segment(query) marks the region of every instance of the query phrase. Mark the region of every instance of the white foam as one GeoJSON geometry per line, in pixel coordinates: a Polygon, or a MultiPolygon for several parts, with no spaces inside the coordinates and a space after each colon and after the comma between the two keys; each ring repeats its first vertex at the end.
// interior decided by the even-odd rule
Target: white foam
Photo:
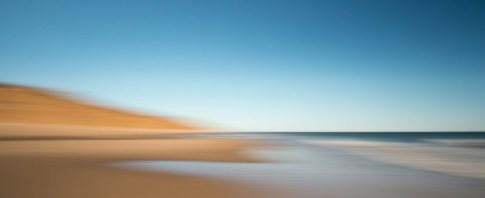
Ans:
{"type": "Polygon", "coordinates": [[[397,143],[370,141],[349,141],[327,140],[306,140],[307,143],[343,150],[355,154],[371,159],[391,164],[406,166],[419,169],[444,173],[452,175],[463,176],[477,178],[485,178],[485,153],[483,149],[464,148],[456,147],[445,147],[441,146],[412,143],[397,143]]]}

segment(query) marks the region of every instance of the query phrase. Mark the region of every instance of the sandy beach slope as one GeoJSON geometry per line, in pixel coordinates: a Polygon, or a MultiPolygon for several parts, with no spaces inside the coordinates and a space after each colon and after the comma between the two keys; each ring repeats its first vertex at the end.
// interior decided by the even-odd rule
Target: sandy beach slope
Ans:
{"type": "Polygon", "coordinates": [[[38,88],[6,84],[0,84],[0,123],[11,124],[45,125],[50,126],[74,126],[84,128],[104,128],[127,129],[149,129],[159,131],[184,132],[196,132],[201,128],[182,120],[166,117],[158,117],[119,109],[111,107],[107,107],[80,100],[66,94],[62,94],[56,91],[38,88]]]}

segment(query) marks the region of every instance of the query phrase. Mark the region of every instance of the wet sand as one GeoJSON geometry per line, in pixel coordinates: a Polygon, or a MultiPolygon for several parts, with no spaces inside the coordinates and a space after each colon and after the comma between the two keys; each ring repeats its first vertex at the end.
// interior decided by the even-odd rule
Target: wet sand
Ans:
{"type": "Polygon", "coordinates": [[[237,182],[167,172],[159,173],[152,173],[115,168],[109,165],[113,163],[128,160],[156,160],[189,161],[248,162],[257,162],[239,153],[245,148],[253,145],[251,143],[237,140],[176,138],[176,139],[98,140],[40,140],[0,140],[0,198],[24,198],[33,197],[37,198],[68,197],[141,197],[145,198],[158,197],[247,197],[253,194],[265,194],[258,190],[258,187],[248,187],[237,182]]]}

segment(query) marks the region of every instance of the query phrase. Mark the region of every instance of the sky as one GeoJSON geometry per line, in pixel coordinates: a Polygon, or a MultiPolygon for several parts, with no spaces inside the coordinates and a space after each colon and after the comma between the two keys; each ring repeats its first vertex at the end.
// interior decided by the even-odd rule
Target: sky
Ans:
{"type": "Polygon", "coordinates": [[[485,1],[459,0],[221,0],[190,0],[74,1],[0,0],[0,82],[35,86],[65,91],[71,95],[110,106],[157,115],[175,116],[213,128],[238,131],[456,131],[485,130],[485,1]]]}

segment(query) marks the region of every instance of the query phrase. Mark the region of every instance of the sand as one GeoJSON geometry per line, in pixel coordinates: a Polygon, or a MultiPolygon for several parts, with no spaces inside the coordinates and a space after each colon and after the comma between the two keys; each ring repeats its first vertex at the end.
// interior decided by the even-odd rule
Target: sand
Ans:
{"type": "Polygon", "coordinates": [[[139,129],[112,127],[101,127],[79,126],[61,125],[39,124],[29,124],[7,123],[0,123],[0,139],[68,139],[72,138],[77,139],[127,139],[160,138],[175,135],[196,134],[206,132],[215,133],[212,131],[198,130],[190,131],[171,129],[149,129],[143,128],[139,129]]]}
{"type": "Polygon", "coordinates": [[[194,161],[241,162],[255,162],[257,161],[242,154],[243,150],[255,145],[254,143],[225,139],[182,138],[148,139],[107,139],[103,136],[103,139],[77,139],[73,138],[52,140],[48,139],[22,140],[0,140],[0,197],[4,198],[17,197],[27,198],[78,197],[104,198],[111,197],[138,197],[142,198],[161,197],[254,197],[251,195],[261,194],[256,187],[250,187],[246,184],[235,183],[227,181],[166,172],[156,173],[123,169],[111,165],[117,162],[136,160],[161,160],[194,161]]]}
{"type": "Polygon", "coordinates": [[[164,197],[253,197],[252,193],[258,188],[247,188],[248,184],[243,184],[188,175],[165,172],[153,173],[123,169],[112,165],[118,162],[138,160],[205,161],[224,162],[257,162],[241,154],[246,149],[255,145],[252,143],[226,139],[204,139],[185,136],[191,133],[199,133],[205,131],[191,123],[178,119],[166,117],[158,117],[109,107],[105,107],[78,99],[55,91],[38,88],[13,85],[0,84],[0,198],[27,198],[80,197],[84,198],[135,197],[139,198],[164,197]]]}
{"type": "Polygon", "coordinates": [[[84,100],[79,100],[79,97],[69,96],[56,91],[39,88],[4,84],[0,84],[0,123],[15,124],[55,125],[85,127],[135,129],[152,129],[175,132],[193,132],[202,129],[189,122],[179,119],[168,117],[159,117],[121,109],[98,104],[84,100]]]}

